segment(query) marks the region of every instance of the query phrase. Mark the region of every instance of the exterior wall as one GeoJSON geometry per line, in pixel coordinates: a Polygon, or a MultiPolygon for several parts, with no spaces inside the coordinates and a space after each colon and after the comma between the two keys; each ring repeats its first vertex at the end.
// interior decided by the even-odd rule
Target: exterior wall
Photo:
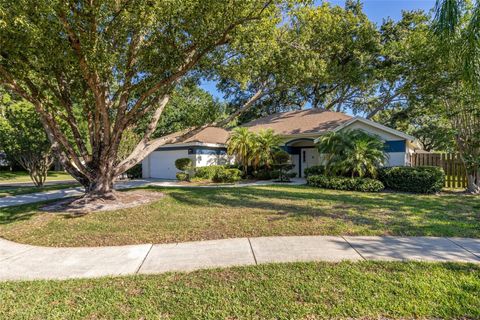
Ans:
{"type": "Polygon", "coordinates": [[[150,154],[145,158],[143,159],[142,164],[142,178],[151,178],[150,173],[150,154]]]}
{"type": "Polygon", "coordinates": [[[407,165],[406,159],[407,161],[406,153],[404,152],[393,152],[391,153],[387,153],[388,158],[385,164],[387,166],[403,166],[407,165]]]}
{"type": "Polygon", "coordinates": [[[407,165],[407,149],[406,147],[407,145],[405,140],[391,140],[385,142],[385,150],[388,158],[385,164],[387,166],[403,166],[407,165]]]}
{"type": "Polygon", "coordinates": [[[201,167],[213,165],[224,165],[230,163],[230,160],[229,158],[226,154],[224,155],[208,154],[205,154],[201,155],[195,155],[195,161],[194,163],[195,167],[201,167]]]}

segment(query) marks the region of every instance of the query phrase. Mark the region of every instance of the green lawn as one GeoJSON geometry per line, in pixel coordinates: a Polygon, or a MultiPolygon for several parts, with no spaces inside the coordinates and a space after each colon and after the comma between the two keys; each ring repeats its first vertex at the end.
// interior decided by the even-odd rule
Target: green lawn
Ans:
{"type": "Polygon", "coordinates": [[[151,204],[131,209],[106,212],[98,212],[75,218],[67,216],[37,212],[38,204],[0,209],[0,236],[18,242],[50,246],[86,246],[158,243],[238,237],[285,235],[387,235],[480,237],[480,197],[459,194],[423,195],[392,193],[363,193],[326,190],[302,186],[274,186],[223,188],[151,188],[165,193],[165,197],[151,204]]]}
{"type": "MultiPolygon", "coordinates": [[[[23,171],[17,171],[13,172],[9,171],[0,171],[0,184],[5,183],[32,182],[27,172],[23,171]]],[[[52,181],[71,180],[73,179],[68,173],[59,171],[49,171],[47,177],[47,181],[52,181]]]]}
{"type": "Polygon", "coordinates": [[[440,264],[393,262],[344,262],[339,264],[323,263],[301,263],[264,265],[187,273],[173,273],[161,275],[58,281],[12,282],[0,283],[0,318],[5,319],[331,319],[413,319],[480,319],[480,266],[465,264],[440,264]]]}
{"type": "Polygon", "coordinates": [[[75,183],[59,183],[57,184],[44,186],[42,187],[10,187],[12,186],[4,187],[0,186],[0,198],[8,196],[12,196],[25,194],[41,192],[71,188],[79,186],[79,184],[75,183]]]}

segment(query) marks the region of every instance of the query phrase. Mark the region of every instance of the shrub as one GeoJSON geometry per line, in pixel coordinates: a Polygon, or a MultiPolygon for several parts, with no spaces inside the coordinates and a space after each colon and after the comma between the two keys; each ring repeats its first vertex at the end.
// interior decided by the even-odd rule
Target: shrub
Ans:
{"type": "Polygon", "coordinates": [[[282,182],[289,182],[291,178],[297,176],[295,175],[297,174],[288,172],[294,168],[294,166],[291,162],[291,157],[286,151],[280,150],[276,152],[275,152],[273,156],[274,165],[273,166],[274,170],[278,173],[279,179],[282,182]]]}
{"type": "Polygon", "coordinates": [[[175,166],[178,170],[185,171],[191,168],[192,166],[192,160],[189,158],[180,158],[175,161],[175,166]]]}
{"type": "Polygon", "coordinates": [[[220,165],[211,165],[213,166],[197,167],[195,170],[195,177],[201,179],[212,180],[215,175],[216,175],[217,171],[225,169],[225,167],[220,165]]]}
{"type": "Polygon", "coordinates": [[[224,166],[216,165],[212,165],[214,166],[209,166],[196,168],[195,174],[195,178],[197,179],[210,180],[214,182],[235,182],[240,180],[242,172],[238,169],[234,168],[229,168],[224,166]]]}
{"type": "Polygon", "coordinates": [[[225,168],[222,170],[218,170],[215,175],[212,179],[213,182],[222,183],[232,183],[240,180],[242,172],[240,170],[236,169],[229,169],[225,168]]]}
{"type": "MultiPolygon", "coordinates": [[[[264,180],[279,179],[279,170],[271,169],[272,168],[269,169],[265,167],[263,167],[252,172],[252,176],[256,179],[260,180],[264,180]]],[[[296,175],[292,176],[295,177],[296,175]]]]}
{"type": "Polygon", "coordinates": [[[189,174],[187,173],[182,172],[178,172],[177,174],[176,172],[176,176],[177,180],[182,181],[189,181],[189,174]]]}
{"type": "Polygon", "coordinates": [[[314,166],[304,169],[304,175],[307,177],[311,175],[324,175],[325,173],[325,166],[321,165],[318,165],[314,166]]]}
{"type": "Polygon", "coordinates": [[[259,180],[268,180],[272,179],[272,172],[271,170],[263,169],[258,169],[260,170],[253,171],[253,177],[259,180]]]}
{"type": "Polygon", "coordinates": [[[358,191],[365,192],[378,192],[383,190],[384,186],[382,182],[378,180],[367,178],[350,178],[335,176],[316,175],[312,175],[307,177],[307,184],[311,186],[322,188],[340,190],[358,191]]]}
{"type": "Polygon", "coordinates": [[[445,180],[445,174],[442,168],[438,167],[431,167],[425,166],[423,167],[387,167],[379,169],[379,178],[387,188],[398,191],[417,193],[433,193],[438,192],[443,188],[445,180]]]}

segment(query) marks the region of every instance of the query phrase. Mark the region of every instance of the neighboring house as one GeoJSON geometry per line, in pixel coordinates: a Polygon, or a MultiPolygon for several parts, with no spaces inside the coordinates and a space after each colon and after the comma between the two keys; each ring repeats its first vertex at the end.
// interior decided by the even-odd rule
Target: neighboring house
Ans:
{"type": "MultiPolygon", "coordinates": [[[[282,148],[291,154],[297,176],[302,177],[305,168],[320,164],[322,160],[315,146],[318,138],[327,132],[348,129],[360,129],[378,136],[385,141],[385,147],[388,157],[386,166],[401,166],[408,165],[408,156],[421,147],[414,137],[369,120],[357,117],[353,117],[337,112],[324,111],[317,109],[304,110],[273,114],[242,125],[255,132],[265,129],[272,129],[283,138],[282,148]]],[[[166,145],[159,148],[146,157],[143,162],[143,178],[150,178],[175,179],[176,169],[174,163],[177,158],[191,157],[195,167],[227,163],[229,159],[226,153],[226,146],[229,136],[229,131],[223,128],[209,127],[200,132],[182,143],[166,145]]]]}

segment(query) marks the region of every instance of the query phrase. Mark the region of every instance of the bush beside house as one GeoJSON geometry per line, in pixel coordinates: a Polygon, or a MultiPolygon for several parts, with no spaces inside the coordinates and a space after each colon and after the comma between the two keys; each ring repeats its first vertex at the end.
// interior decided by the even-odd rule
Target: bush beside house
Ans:
{"type": "Polygon", "coordinates": [[[291,162],[291,157],[286,151],[280,150],[273,154],[273,168],[276,175],[277,175],[280,182],[289,182],[291,177],[292,178],[296,176],[296,172],[289,172],[295,167],[291,162]]]}
{"type": "Polygon", "coordinates": [[[177,180],[182,181],[189,181],[190,179],[190,174],[185,171],[191,170],[192,166],[192,160],[189,158],[180,158],[175,161],[175,167],[182,172],[175,173],[177,174],[176,175],[177,180]]]}
{"type": "Polygon", "coordinates": [[[389,190],[417,193],[435,193],[441,191],[445,182],[445,174],[442,168],[438,167],[433,167],[426,166],[422,167],[387,167],[379,169],[379,178],[389,190]]]}
{"type": "Polygon", "coordinates": [[[377,180],[368,178],[351,178],[335,176],[317,175],[311,175],[307,177],[307,184],[311,186],[322,188],[338,190],[358,191],[365,192],[378,192],[383,191],[384,187],[383,183],[377,180]]]}
{"type": "Polygon", "coordinates": [[[379,137],[371,135],[361,130],[352,130],[348,131],[332,132],[325,135],[321,138],[318,146],[319,152],[326,155],[325,166],[321,165],[315,166],[305,169],[304,173],[307,178],[307,184],[315,187],[339,190],[370,192],[377,192],[382,191],[385,187],[382,182],[372,178],[376,177],[378,169],[386,159],[383,142],[379,137]]]}
{"type": "Polygon", "coordinates": [[[305,169],[304,172],[305,177],[307,177],[313,175],[325,175],[326,171],[325,166],[321,165],[317,165],[305,169]]]}
{"type": "Polygon", "coordinates": [[[195,168],[194,180],[207,180],[212,181],[218,183],[232,183],[240,180],[242,173],[239,169],[233,168],[227,166],[215,165],[210,166],[195,168]]]}

